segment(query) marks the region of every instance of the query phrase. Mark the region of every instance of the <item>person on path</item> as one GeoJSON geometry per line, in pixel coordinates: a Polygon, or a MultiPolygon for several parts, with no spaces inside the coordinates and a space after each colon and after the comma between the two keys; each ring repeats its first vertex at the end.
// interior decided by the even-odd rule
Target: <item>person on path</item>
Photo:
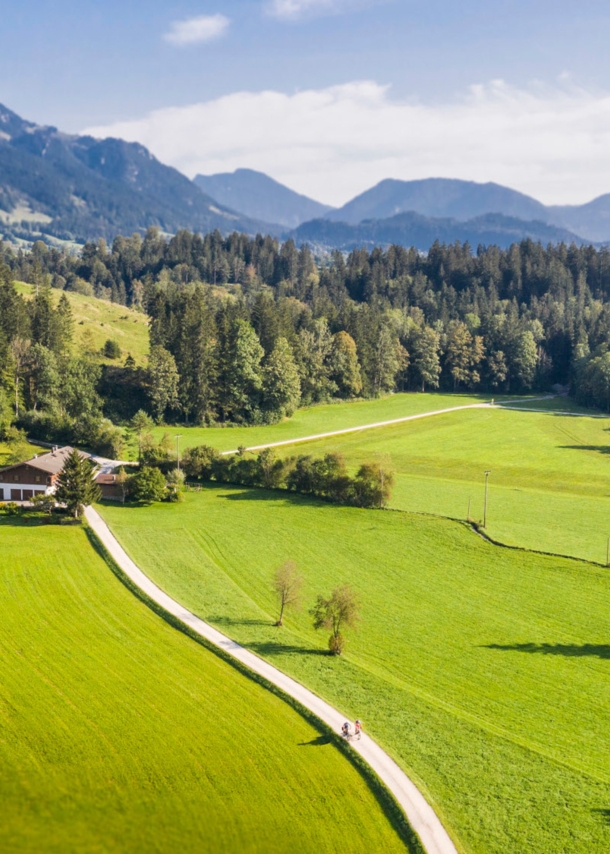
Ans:
{"type": "Polygon", "coordinates": [[[358,740],[360,740],[361,736],[362,726],[360,721],[356,719],[355,724],[355,735],[358,740]]]}
{"type": "Polygon", "coordinates": [[[350,725],[347,721],[343,724],[342,729],[342,733],[343,737],[349,740],[351,734],[350,731],[350,725]]]}

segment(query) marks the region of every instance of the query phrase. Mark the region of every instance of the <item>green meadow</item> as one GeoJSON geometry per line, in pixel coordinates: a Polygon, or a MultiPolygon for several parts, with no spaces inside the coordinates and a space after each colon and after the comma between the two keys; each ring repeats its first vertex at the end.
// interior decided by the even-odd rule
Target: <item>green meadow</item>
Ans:
{"type": "MultiPolygon", "coordinates": [[[[319,440],[281,449],[282,454],[306,453],[316,455],[334,451],[344,455],[351,469],[366,459],[390,460],[397,476],[391,506],[395,508],[467,519],[469,505],[471,519],[483,520],[484,472],[489,469],[488,534],[504,543],[556,553],[567,554],[605,563],[610,524],[610,418],[582,414],[566,415],[496,408],[467,410],[368,431],[319,440]]],[[[566,408],[571,405],[562,398],[543,402],[566,408]]]]}
{"type": "MultiPolygon", "coordinates": [[[[502,548],[489,544],[462,523],[416,514],[339,507],[283,493],[212,486],[178,504],[145,508],[106,506],[101,510],[125,548],[151,578],[190,609],[329,700],[351,717],[361,717],[366,728],[417,781],[448,827],[461,851],[480,854],[585,854],[610,850],[610,650],[608,614],[610,574],[602,568],[579,561],[502,548]],[[359,591],[362,602],[361,629],[351,634],[346,655],[336,660],[325,653],[327,636],[313,631],[307,609],[317,595],[348,581],[359,591]],[[275,628],[276,607],[270,588],[273,569],[287,559],[295,559],[305,580],[306,608],[290,615],[284,629],[275,628]]],[[[514,413],[490,412],[490,417],[512,418],[514,413]]]]}
{"type": "Polygon", "coordinates": [[[153,432],[158,440],[165,432],[181,435],[180,449],[203,444],[211,446],[221,451],[234,450],[241,446],[251,447],[267,443],[279,442],[408,416],[446,408],[488,402],[490,397],[479,395],[442,394],[396,394],[385,398],[315,405],[297,410],[293,416],[273,425],[244,427],[156,427],[153,432]]]}
{"type": "Polygon", "coordinates": [[[405,851],[403,845],[365,781],[338,748],[283,701],[162,620],[125,588],[91,545],[83,528],[0,522],[0,798],[0,850],[8,852],[211,852],[338,852],[405,851]]]}

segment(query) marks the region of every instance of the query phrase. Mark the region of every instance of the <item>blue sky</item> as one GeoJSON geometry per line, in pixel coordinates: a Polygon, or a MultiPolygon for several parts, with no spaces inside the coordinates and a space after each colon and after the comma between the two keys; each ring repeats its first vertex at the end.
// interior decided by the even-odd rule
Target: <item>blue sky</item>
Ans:
{"type": "Polygon", "coordinates": [[[603,163],[610,127],[608,96],[610,89],[610,4],[588,0],[576,5],[560,0],[506,0],[502,2],[425,0],[207,0],[166,3],[107,0],[21,0],[4,8],[0,37],[0,101],[27,118],[75,133],[87,129],[141,139],[162,159],[189,173],[247,166],[264,169],[297,188],[337,204],[383,177],[424,177],[427,173],[510,183],[549,202],[580,201],[610,189],[610,173],[603,163]],[[262,94],[268,90],[279,97],[271,106],[262,94]],[[353,91],[360,80],[378,88],[353,91]],[[471,139],[462,132],[465,121],[472,127],[471,139]],[[223,122],[224,135],[209,123],[223,122]],[[184,134],[193,137],[186,151],[184,134]],[[247,103],[237,93],[251,93],[247,103]],[[284,114],[291,128],[282,128],[284,114]],[[388,136],[398,141],[388,147],[388,136]]]}

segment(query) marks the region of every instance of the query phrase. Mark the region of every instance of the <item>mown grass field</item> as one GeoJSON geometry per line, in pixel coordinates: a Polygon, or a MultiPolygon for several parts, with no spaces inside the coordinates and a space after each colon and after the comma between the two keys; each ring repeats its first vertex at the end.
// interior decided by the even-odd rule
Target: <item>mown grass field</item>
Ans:
{"type": "MultiPolygon", "coordinates": [[[[140,366],[144,364],[149,350],[148,331],[148,320],[146,315],[115,303],[66,291],[72,309],[75,326],[74,342],[77,350],[82,346],[85,334],[90,332],[93,345],[100,350],[108,339],[117,340],[123,352],[121,359],[115,362],[102,359],[109,364],[122,364],[129,352],[140,366]]],[[[34,292],[34,286],[23,283],[16,283],[17,290],[30,298],[34,292]]],[[[61,295],[61,291],[53,291],[57,302],[61,295]]]]}
{"type": "MultiPolygon", "coordinates": [[[[471,518],[483,519],[484,471],[490,470],[488,510],[488,533],[502,542],[557,553],[567,554],[605,563],[610,524],[610,418],[505,410],[497,408],[468,410],[359,433],[355,433],[281,449],[281,454],[306,453],[318,455],[331,451],[343,454],[352,469],[364,460],[381,457],[390,461],[396,472],[396,483],[391,503],[392,507],[466,519],[470,500],[471,518]]],[[[546,402],[566,407],[565,398],[546,402]]]]}
{"type": "Polygon", "coordinates": [[[103,507],[103,513],[130,554],[157,583],[201,616],[315,690],[364,725],[418,781],[464,851],[480,854],[588,854],[610,850],[610,631],[609,626],[610,574],[603,569],[573,560],[536,555],[492,546],[457,522],[406,513],[369,511],[326,505],[296,496],[235,488],[209,488],[198,494],[189,493],[184,504],[143,508],[103,507]],[[352,636],[346,656],[337,660],[325,655],[326,635],[313,632],[307,610],[291,615],[284,630],[272,626],[276,614],[270,583],[275,566],[294,558],[305,578],[307,604],[339,583],[350,582],[361,592],[363,617],[360,631],[352,636]]]}
{"type": "Polygon", "coordinates": [[[221,451],[234,450],[241,446],[252,447],[266,443],[279,442],[404,417],[434,410],[488,401],[489,397],[452,394],[401,394],[378,399],[317,405],[300,409],[290,418],[273,425],[250,427],[181,427],[177,428],[157,427],[153,432],[158,440],[165,432],[181,434],[181,449],[203,444],[209,445],[221,451]]]}
{"type": "Polygon", "coordinates": [[[140,602],[115,577],[80,528],[11,524],[0,522],[0,825],[0,850],[8,852],[211,852],[275,852],[400,851],[405,849],[364,780],[338,749],[283,701],[168,625],[140,602]]]}

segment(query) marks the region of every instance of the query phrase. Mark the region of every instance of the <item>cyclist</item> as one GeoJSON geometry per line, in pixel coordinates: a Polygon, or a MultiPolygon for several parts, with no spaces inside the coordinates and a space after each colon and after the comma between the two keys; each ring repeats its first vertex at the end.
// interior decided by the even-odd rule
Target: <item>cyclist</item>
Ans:
{"type": "Polygon", "coordinates": [[[360,740],[361,736],[362,726],[360,721],[356,719],[355,724],[355,735],[358,740],[360,740]]]}

